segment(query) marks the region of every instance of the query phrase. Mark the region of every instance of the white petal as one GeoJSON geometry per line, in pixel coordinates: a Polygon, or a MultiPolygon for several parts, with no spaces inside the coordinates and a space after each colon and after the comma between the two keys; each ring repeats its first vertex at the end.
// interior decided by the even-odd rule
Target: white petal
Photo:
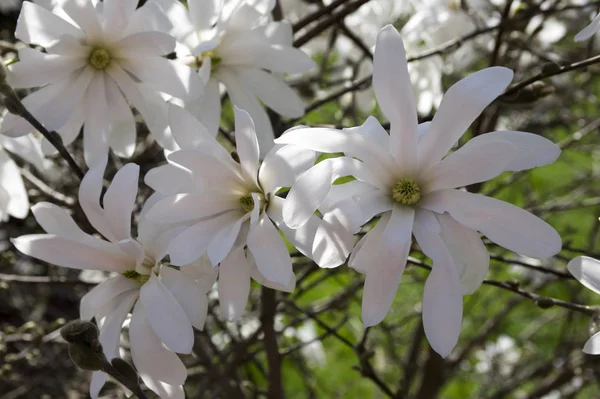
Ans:
{"type": "Polygon", "coordinates": [[[515,252],[531,257],[543,259],[551,257],[561,250],[561,239],[555,229],[541,219],[522,209],[506,202],[476,194],[455,190],[441,190],[429,194],[420,201],[419,206],[437,213],[447,212],[456,220],[463,225],[481,232],[497,244],[515,252]]]}
{"type": "Polygon", "coordinates": [[[85,121],[83,133],[84,135],[84,156],[86,163],[90,167],[102,162],[102,159],[108,154],[108,140],[110,123],[109,122],[109,113],[105,87],[105,77],[104,73],[95,73],[86,93],[85,98],[86,103],[85,108],[85,121]]]}
{"type": "Polygon", "coordinates": [[[35,204],[32,208],[32,212],[37,222],[47,233],[57,235],[70,240],[77,241],[86,235],[76,224],[70,214],[64,209],[51,203],[43,202],[35,204]]]}
{"type": "Polygon", "coordinates": [[[600,261],[586,256],[581,256],[576,258],[575,258],[568,263],[568,270],[581,284],[595,292],[600,294],[600,261]]]}
{"type": "Polygon", "coordinates": [[[213,266],[215,266],[219,263],[229,254],[237,239],[243,222],[248,219],[248,215],[246,213],[234,223],[226,226],[217,233],[212,240],[207,250],[208,256],[213,266]]]}
{"type": "Polygon", "coordinates": [[[138,55],[145,56],[162,56],[171,53],[175,48],[175,39],[171,36],[165,33],[152,31],[154,32],[139,32],[128,36],[114,43],[116,50],[115,56],[119,56],[129,58],[134,58],[138,55]]]}
{"type": "Polygon", "coordinates": [[[132,308],[138,296],[137,290],[136,291],[125,292],[116,297],[108,304],[107,315],[100,329],[99,341],[102,345],[104,353],[108,360],[119,356],[118,350],[119,346],[122,326],[128,314],[132,308]]]}
{"type": "Polygon", "coordinates": [[[99,232],[110,241],[115,242],[120,241],[114,235],[107,219],[105,218],[104,211],[100,205],[100,196],[103,185],[103,177],[107,162],[107,158],[104,158],[103,162],[97,164],[88,170],[81,183],[79,189],[79,203],[91,225],[99,232]]]}
{"type": "Polygon", "coordinates": [[[369,260],[374,257],[379,253],[379,245],[381,242],[381,236],[391,216],[392,212],[391,211],[383,213],[375,226],[362,237],[355,246],[348,261],[349,266],[361,274],[365,274],[371,270],[376,270],[376,265],[369,260]]]}
{"type": "Polygon", "coordinates": [[[391,131],[389,141],[389,149],[391,153],[400,164],[403,170],[407,170],[411,167],[415,167],[417,159],[417,114],[411,82],[408,71],[405,51],[401,36],[392,25],[387,25],[378,34],[373,63],[373,86],[380,108],[391,123],[391,131]]]}
{"type": "Polygon", "coordinates": [[[176,194],[189,189],[193,185],[191,172],[186,169],[170,164],[167,164],[158,166],[148,171],[144,177],[144,183],[154,190],[164,195],[168,196],[176,194]]]}
{"type": "Polygon", "coordinates": [[[247,240],[248,249],[252,254],[259,270],[261,274],[271,281],[284,285],[288,283],[293,272],[291,259],[285,244],[279,233],[269,218],[264,213],[262,217],[256,224],[251,225],[247,240]]]}
{"type": "Polygon", "coordinates": [[[457,222],[450,216],[446,214],[436,216],[442,228],[441,237],[452,256],[454,264],[458,271],[463,295],[468,295],[473,293],[482,283],[486,277],[489,269],[489,254],[477,231],[466,227],[457,222]]]}
{"type": "Polygon", "coordinates": [[[217,135],[221,117],[221,103],[219,86],[219,82],[213,77],[206,84],[204,97],[193,104],[186,105],[186,108],[193,110],[194,115],[197,115],[198,119],[202,121],[209,133],[214,137],[217,135]]]}
{"type": "Polygon", "coordinates": [[[165,198],[157,202],[149,211],[147,215],[147,219],[160,223],[175,223],[195,220],[208,217],[214,217],[226,211],[231,210],[240,209],[240,202],[230,195],[225,195],[211,192],[204,194],[179,194],[165,198]]]}
{"type": "Polygon", "coordinates": [[[247,185],[242,175],[240,165],[234,161],[232,157],[227,154],[227,159],[223,159],[224,155],[220,157],[208,148],[202,148],[193,150],[181,150],[168,154],[167,158],[169,162],[185,168],[192,172],[192,177],[197,187],[202,188],[196,191],[204,192],[207,190],[229,194],[236,193],[242,196],[246,194],[248,189],[247,185]]]}
{"type": "Polygon", "coordinates": [[[139,170],[139,166],[133,163],[129,163],[118,170],[104,196],[103,201],[106,219],[109,224],[114,237],[118,240],[125,240],[131,238],[131,216],[135,204],[137,193],[139,170]]]}
{"type": "Polygon", "coordinates": [[[600,332],[594,334],[585,344],[583,349],[582,350],[583,352],[591,355],[595,355],[600,354],[600,332]]]}
{"type": "Polygon", "coordinates": [[[15,138],[11,138],[4,136],[0,136],[0,145],[13,154],[18,156],[27,162],[31,163],[38,171],[43,172],[50,166],[50,162],[46,160],[42,151],[40,139],[32,135],[23,136],[15,138]]]}
{"type": "Polygon", "coordinates": [[[512,155],[519,150],[512,143],[502,140],[487,141],[483,142],[474,140],[469,142],[457,151],[448,156],[428,170],[422,176],[420,182],[425,193],[442,189],[463,187],[472,184],[487,181],[499,175],[506,170],[506,165],[510,163],[512,155]]]}
{"type": "Polygon", "coordinates": [[[68,76],[75,71],[82,68],[86,65],[86,61],[82,58],[43,53],[37,50],[26,47],[19,50],[19,56],[21,60],[10,67],[10,72],[8,76],[8,81],[14,88],[29,88],[41,86],[56,82],[68,76]]]}
{"type": "MultiPolygon", "coordinates": [[[[366,273],[365,284],[363,289],[362,308],[362,318],[365,326],[372,326],[381,322],[389,310],[393,302],[401,276],[404,270],[410,249],[414,212],[412,208],[396,206],[393,210],[390,218],[381,235],[380,241],[374,244],[372,240],[367,241],[371,248],[378,248],[369,261],[373,263],[366,273]]],[[[360,253],[354,259],[355,263],[359,265],[363,264],[364,255],[370,253],[369,248],[363,246],[360,253]]]]}
{"type": "Polygon", "coordinates": [[[222,0],[188,0],[189,14],[195,28],[199,31],[210,29],[215,21],[220,12],[222,0]]]}
{"type": "Polygon", "coordinates": [[[344,131],[351,131],[357,133],[362,136],[366,138],[367,140],[375,143],[387,151],[389,151],[390,145],[390,137],[389,135],[377,120],[374,116],[369,116],[361,126],[350,128],[345,128],[344,131]]]}
{"type": "Polygon", "coordinates": [[[509,69],[502,67],[490,67],[474,73],[454,84],[446,93],[430,125],[427,133],[418,144],[419,164],[421,168],[434,164],[439,161],[464,133],[481,112],[505,90],[512,80],[513,72],[509,69]]]}
{"type": "Polygon", "coordinates": [[[10,158],[6,152],[0,149],[0,187],[5,193],[8,201],[6,210],[11,216],[22,219],[27,217],[29,210],[29,202],[26,190],[19,170],[15,162],[10,158]]]}
{"type": "Polygon", "coordinates": [[[106,78],[106,91],[110,121],[108,142],[111,148],[117,156],[128,158],[132,156],[135,150],[136,130],[136,125],[134,116],[129,105],[123,96],[120,90],[116,84],[111,78],[106,78]]]}
{"type": "Polygon", "coordinates": [[[103,31],[106,39],[110,40],[118,38],[122,35],[134,14],[138,3],[136,0],[104,0],[103,5],[103,12],[104,16],[103,31]]]}
{"type": "Polygon", "coordinates": [[[169,251],[170,258],[172,264],[179,266],[191,263],[195,261],[206,252],[215,234],[228,224],[232,224],[240,218],[239,212],[227,212],[212,219],[198,223],[193,226],[186,229],[172,241],[169,251]]]}
{"type": "Polygon", "coordinates": [[[221,263],[219,267],[219,277],[218,288],[221,313],[228,319],[232,321],[238,319],[244,312],[250,290],[250,269],[242,248],[240,248],[231,252],[221,263]]]}
{"type": "Polygon", "coordinates": [[[40,45],[46,47],[63,35],[71,35],[79,38],[83,38],[83,33],[79,29],[63,19],[53,14],[49,11],[31,2],[23,2],[15,33],[15,37],[27,43],[40,45]]]}
{"type": "Polygon", "coordinates": [[[575,37],[575,42],[578,42],[586,40],[590,38],[600,30],[600,14],[598,14],[593,20],[591,23],[578,33],[575,37]]]}
{"type": "MultiPolygon", "coordinates": [[[[133,312],[130,325],[130,337],[131,353],[134,364],[144,382],[148,384],[148,380],[157,380],[176,385],[183,384],[187,376],[187,370],[177,355],[164,347],[160,339],[154,331],[152,326],[147,318],[147,314],[155,310],[150,308],[147,312],[143,302],[138,301],[133,312]]],[[[170,326],[175,328],[178,326],[170,326]]]]}
{"type": "Polygon", "coordinates": [[[135,260],[131,259],[116,248],[113,252],[108,252],[86,244],[69,240],[49,234],[39,234],[35,235],[26,235],[11,240],[14,246],[20,251],[25,254],[55,265],[82,270],[94,270],[111,271],[121,273],[135,268],[135,260]]]}
{"type": "Polygon", "coordinates": [[[89,320],[93,317],[112,300],[127,291],[139,289],[139,284],[132,280],[119,275],[108,279],[99,284],[82,297],[80,304],[80,318],[83,320],[89,320]]]}
{"type": "Polygon", "coordinates": [[[156,334],[169,349],[175,352],[182,353],[190,353],[192,349],[194,341],[194,335],[192,327],[186,314],[173,295],[155,275],[151,272],[150,279],[142,287],[140,291],[140,299],[144,305],[144,309],[149,309],[146,313],[149,323],[156,334]]]}
{"type": "Polygon", "coordinates": [[[247,112],[235,106],[234,108],[235,120],[235,129],[236,149],[239,156],[241,168],[247,179],[251,179],[254,184],[258,186],[259,153],[260,151],[253,120],[247,112]]]}
{"type": "Polygon", "coordinates": [[[107,378],[108,377],[106,373],[97,371],[92,373],[92,378],[90,384],[90,397],[93,399],[98,399],[100,391],[106,382],[107,378]]]}
{"type": "Polygon", "coordinates": [[[203,293],[208,293],[212,288],[217,279],[219,267],[213,267],[207,256],[201,256],[196,262],[180,267],[181,272],[190,278],[193,279],[203,293]]]}
{"type": "Polygon", "coordinates": [[[432,347],[440,356],[445,357],[452,351],[458,341],[462,319],[462,293],[458,274],[451,255],[440,236],[441,228],[433,213],[428,211],[418,211],[415,218],[414,233],[416,239],[424,253],[433,260],[432,270],[425,284],[423,299],[423,325],[426,336],[432,347]]]}
{"type": "Polygon", "coordinates": [[[276,146],[266,155],[259,171],[259,184],[266,193],[274,192],[276,188],[283,187],[291,187],[297,178],[304,172],[314,165],[316,158],[316,152],[291,145],[285,146],[276,146]]]}
{"type": "Polygon", "coordinates": [[[515,131],[497,131],[480,135],[469,141],[469,143],[487,141],[505,140],[510,142],[515,145],[517,149],[505,169],[507,171],[519,171],[547,165],[553,163],[559,156],[561,152],[561,148],[551,141],[537,134],[515,131]]]}
{"type": "Polygon", "coordinates": [[[206,294],[201,291],[200,286],[190,279],[183,273],[172,268],[163,266],[160,271],[161,281],[176,299],[186,314],[191,324],[197,329],[202,330],[207,317],[208,301],[206,294]]]}

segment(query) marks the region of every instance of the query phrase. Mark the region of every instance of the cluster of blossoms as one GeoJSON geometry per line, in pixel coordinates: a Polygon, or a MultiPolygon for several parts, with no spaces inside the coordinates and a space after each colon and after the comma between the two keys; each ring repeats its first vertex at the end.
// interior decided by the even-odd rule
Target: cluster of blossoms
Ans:
{"type": "MultiPolygon", "coordinates": [[[[391,308],[414,238],[421,251],[434,262],[424,288],[422,317],[425,333],[434,350],[445,358],[458,342],[462,318],[462,296],[474,293],[488,273],[489,255],[479,233],[498,245],[529,257],[550,258],[561,250],[561,237],[548,223],[511,204],[463,190],[465,186],[486,181],[506,171],[519,171],[554,163],[561,151],[555,144],[536,134],[516,131],[497,131],[477,136],[454,152],[450,150],[484,109],[504,92],[514,75],[504,67],[486,68],[455,83],[444,96],[417,106],[401,35],[389,24],[374,39],[373,88],[378,105],[390,123],[389,134],[373,116],[361,126],[345,129],[294,127],[276,139],[264,105],[291,119],[304,115],[304,104],[279,75],[305,72],[314,66],[310,57],[292,46],[291,25],[270,19],[275,1],[262,0],[228,1],[188,0],[187,7],[175,0],[150,0],[138,8],[138,0],[38,0],[24,3],[16,31],[17,39],[43,47],[44,51],[27,47],[19,50],[19,61],[10,67],[9,83],[16,88],[42,87],[24,98],[24,105],[50,130],[56,130],[69,146],[83,129],[84,156],[89,168],[79,188],[79,204],[98,235],[85,234],[63,208],[47,203],[34,204],[31,211],[46,234],[23,235],[12,242],[24,254],[64,267],[113,273],[81,300],[81,319],[95,319],[100,329],[100,340],[107,358],[117,356],[123,325],[129,317],[131,357],[144,383],[161,397],[183,398],[186,369],[176,353],[191,353],[194,343],[193,328],[202,329],[207,316],[207,294],[217,280],[221,314],[234,321],[244,313],[252,279],[269,288],[293,292],[296,281],[287,242],[324,269],[346,264],[365,276],[362,309],[365,326],[379,324],[391,308]],[[131,219],[137,200],[139,167],[131,162],[119,170],[100,201],[109,149],[127,159],[135,152],[136,124],[133,106],[166,154],[167,163],[150,170],[143,179],[155,192],[144,204],[137,221],[137,237],[131,235],[131,219]],[[236,153],[230,154],[216,139],[220,122],[222,89],[227,92],[234,109],[236,153]],[[417,108],[438,108],[433,121],[418,124],[417,108]],[[317,162],[318,154],[338,154],[317,162]],[[350,177],[344,184],[334,184],[340,177],[350,177]],[[355,245],[355,233],[366,233],[355,245]]],[[[1,151],[0,213],[24,218],[28,208],[25,190],[4,182],[19,179],[17,168],[1,151]]],[[[2,144],[12,152],[32,129],[19,116],[5,115],[1,129],[4,135],[19,138],[2,144]]],[[[586,258],[570,265],[570,270],[591,288],[600,291],[599,266],[586,258]]],[[[98,397],[107,375],[95,372],[90,389],[92,397],[98,397]]],[[[55,151],[47,141],[37,143],[38,164],[55,151]]],[[[445,22],[461,13],[447,4],[445,22]]],[[[595,335],[585,347],[598,353],[595,335]]],[[[582,36],[599,27],[598,17],[582,36]]],[[[433,18],[423,10],[413,18],[433,18]]]]}

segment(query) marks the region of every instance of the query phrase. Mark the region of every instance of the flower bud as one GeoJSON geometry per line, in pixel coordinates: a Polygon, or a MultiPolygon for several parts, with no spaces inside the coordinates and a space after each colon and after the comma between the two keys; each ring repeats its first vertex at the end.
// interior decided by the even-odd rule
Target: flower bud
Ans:
{"type": "Polygon", "coordinates": [[[70,343],[82,343],[97,353],[102,351],[102,347],[98,339],[99,335],[99,331],[96,325],[88,321],[77,320],[73,320],[61,328],[60,333],[63,338],[66,341],[70,343]]]}
{"type": "Polygon", "coordinates": [[[97,371],[101,370],[103,366],[103,361],[92,348],[81,342],[73,342],[69,344],[68,352],[71,359],[75,364],[78,367],[84,370],[97,371]]]}

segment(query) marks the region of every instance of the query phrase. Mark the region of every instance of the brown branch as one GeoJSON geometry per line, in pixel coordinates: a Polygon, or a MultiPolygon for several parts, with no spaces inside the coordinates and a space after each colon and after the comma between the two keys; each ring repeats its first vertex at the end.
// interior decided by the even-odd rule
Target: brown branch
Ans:
{"type": "Polygon", "coordinates": [[[264,343],[268,364],[268,378],[269,384],[267,397],[270,399],[280,399],[284,398],[281,377],[281,357],[279,351],[277,339],[277,335],[274,328],[276,309],[276,292],[269,288],[263,287],[261,297],[261,323],[264,336],[264,343]]]}

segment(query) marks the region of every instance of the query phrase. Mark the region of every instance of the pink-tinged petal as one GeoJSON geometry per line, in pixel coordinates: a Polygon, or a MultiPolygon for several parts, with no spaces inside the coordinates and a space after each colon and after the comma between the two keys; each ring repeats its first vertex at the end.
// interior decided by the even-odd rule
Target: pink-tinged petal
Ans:
{"type": "MultiPolygon", "coordinates": [[[[301,227],[319,207],[327,197],[331,190],[333,182],[340,177],[349,176],[353,176],[360,180],[372,183],[375,178],[366,168],[364,163],[349,157],[339,157],[337,158],[330,158],[318,163],[300,176],[293,185],[288,195],[284,206],[283,213],[284,221],[290,228],[295,229],[301,227]]],[[[378,182],[374,184],[382,184],[378,182]]]]}
{"type": "Polygon", "coordinates": [[[389,154],[382,152],[380,146],[354,131],[350,130],[341,131],[336,129],[326,128],[296,128],[284,134],[274,141],[278,144],[290,144],[320,152],[329,153],[337,153],[341,152],[350,157],[355,157],[364,162],[372,170],[376,170],[381,180],[393,180],[393,171],[397,168],[394,161],[389,154]]]}
{"type": "Polygon", "coordinates": [[[303,116],[305,112],[305,105],[296,92],[285,83],[271,74],[261,69],[255,68],[244,67],[236,67],[235,70],[240,79],[248,90],[256,95],[261,101],[265,105],[281,115],[292,118],[297,118],[303,116]]]}
{"type": "Polygon", "coordinates": [[[191,324],[197,329],[202,330],[207,317],[208,301],[206,294],[202,292],[201,288],[197,283],[190,279],[183,273],[172,268],[162,266],[160,273],[161,281],[176,299],[179,304],[186,314],[191,324]]]}
{"type": "Polygon", "coordinates": [[[98,18],[98,14],[93,3],[88,0],[68,0],[61,4],[63,10],[81,29],[85,34],[87,41],[93,42],[102,40],[102,28],[98,18]]]}
{"type": "MultiPolygon", "coordinates": [[[[156,310],[145,306],[142,301],[138,301],[134,309],[131,320],[129,333],[130,337],[131,353],[134,364],[142,379],[146,384],[158,381],[162,381],[169,384],[178,385],[183,384],[187,376],[187,371],[184,365],[176,354],[166,349],[150,323],[147,316],[156,310]]],[[[173,325],[168,327],[178,328],[178,326],[173,325]]]]}
{"type": "Polygon", "coordinates": [[[582,350],[584,353],[592,355],[596,355],[600,354],[600,332],[594,334],[585,344],[583,349],[582,350]]]}
{"type": "Polygon", "coordinates": [[[209,217],[214,217],[224,212],[232,210],[240,209],[240,204],[238,200],[230,195],[209,192],[204,194],[179,194],[165,198],[159,201],[148,211],[147,218],[158,223],[178,223],[196,220],[209,217]]]}
{"type": "Polygon", "coordinates": [[[506,202],[480,195],[457,190],[450,189],[437,191],[429,194],[419,202],[418,206],[441,214],[447,212],[458,222],[470,228],[481,232],[497,244],[510,250],[531,257],[543,259],[551,257],[560,251],[562,244],[560,236],[555,229],[541,219],[522,209],[506,202]]]}
{"type": "Polygon", "coordinates": [[[390,218],[382,233],[378,243],[368,241],[369,247],[364,246],[354,260],[359,265],[364,264],[365,254],[372,252],[373,257],[367,261],[373,262],[366,273],[365,284],[363,289],[362,310],[362,318],[365,326],[372,326],[380,323],[388,312],[393,302],[401,276],[405,268],[411,244],[411,239],[414,215],[414,210],[410,208],[397,206],[393,210],[390,218]]]}
{"type": "Polygon", "coordinates": [[[252,255],[261,274],[270,281],[284,285],[288,283],[293,272],[291,260],[290,256],[283,240],[279,233],[269,218],[264,213],[257,223],[250,226],[250,230],[247,239],[248,248],[252,255]]]}
{"type": "Polygon", "coordinates": [[[103,158],[107,155],[109,147],[108,142],[110,122],[109,117],[108,103],[106,95],[105,84],[105,75],[102,73],[95,73],[86,93],[85,98],[85,122],[83,131],[84,137],[84,157],[87,165],[92,166],[102,162],[103,158]]]}
{"type": "Polygon", "coordinates": [[[121,273],[135,268],[135,260],[130,258],[115,246],[112,252],[86,244],[69,240],[49,234],[40,234],[36,235],[26,235],[10,240],[19,251],[27,255],[55,265],[82,270],[96,270],[109,271],[121,273]]]}
{"type": "Polygon", "coordinates": [[[105,215],[109,223],[114,236],[119,240],[123,240],[131,238],[131,217],[137,195],[138,180],[139,174],[139,166],[133,163],[129,163],[122,167],[115,175],[103,198],[105,215]]]}
{"type": "Polygon", "coordinates": [[[586,256],[580,256],[570,261],[567,266],[570,273],[583,285],[593,291],[600,294],[600,261],[586,256]]]}
{"type": "Polygon", "coordinates": [[[469,141],[469,143],[478,142],[495,141],[499,140],[511,142],[517,149],[513,154],[505,168],[506,171],[518,171],[530,169],[551,164],[556,161],[561,152],[560,147],[549,140],[537,134],[515,131],[498,131],[480,135],[469,141]]]}
{"type": "Polygon", "coordinates": [[[389,141],[389,150],[399,164],[402,170],[411,173],[416,166],[417,158],[417,114],[412,86],[407,66],[406,55],[401,36],[392,25],[388,25],[379,32],[375,49],[373,65],[373,87],[379,105],[385,115],[391,123],[391,131],[389,141]]]}
{"type": "Polygon", "coordinates": [[[423,325],[426,337],[434,350],[444,358],[452,351],[458,341],[462,319],[462,295],[458,272],[455,266],[451,255],[440,236],[441,228],[433,212],[420,210],[416,213],[414,225],[414,236],[424,253],[433,260],[432,270],[425,284],[423,299],[423,325]]]}
{"type": "Polygon", "coordinates": [[[248,221],[248,214],[245,214],[232,224],[226,226],[216,234],[215,234],[213,239],[207,250],[207,254],[213,266],[215,266],[223,260],[231,251],[238,237],[243,222],[248,221]]]}
{"type": "Polygon", "coordinates": [[[79,38],[83,38],[83,32],[73,25],[40,6],[31,2],[25,1],[22,6],[15,33],[15,37],[26,43],[37,44],[46,47],[64,35],[71,35],[79,38]]]}
{"type": "Polygon", "coordinates": [[[297,178],[304,172],[315,164],[316,156],[316,152],[291,145],[289,146],[275,146],[265,157],[259,171],[259,184],[266,193],[274,192],[278,187],[291,187],[297,178]]]}
{"type": "Polygon", "coordinates": [[[600,14],[598,14],[591,23],[578,33],[575,37],[575,42],[579,42],[590,39],[593,36],[600,30],[600,14]]]}
{"type": "Polygon", "coordinates": [[[236,149],[239,156],[241,168],[246,178],[251,180],[258,187],[259,155],[260,151],[254,124],[249,114],[244,110],[234,106],[235,122],[235,129],[236,149]]]}
{"type": "Polygon", "coordinates": [[[512,80],[513,72],[509,69],[502,67],[490,67],[474,73],[454,84],[446,93],[426,133],[418,144],[419,168],[425,168],[438,162],[444,156],[488,105],[496,99],[506,88],[512,80]]]}
{"type": "Polygon", "coordinates": [[[86,60],[82,58],[43,53],[37,50],[26,47],[19,50],[20,61],[11,65],[8,77],[8,81],[11,86],[21,88],[29,88],[42,86],[59,81],[79,69],[83,68],[86,64],[86,60]]]}
{"type": "Polygon", "coordinates": [[[250,267],[244,253],[243,248],[238,248],[230,253],[221,263],[219,267],[219,276],[218,289],[221,313],[225,317],[231,321],[237,320],[243,315],[249,295],[251,278],[250,275],[250,267]]]}
{"type": "Polygon", "coordinates": [[[462,225],[446,214],[436,215],[442,228],[441,237],[452,256],[454,264],[458,271],[463,295],[470,295],[480,286],[486,277],[489,269],[489,254],[485,246],[482,241],[478,232],[462,225]]]}
{"type": "Polygon", "coordinates": [[[99,311],[107,305],[115,298],[126,292],[139,289],[139,284],[131,279],[128,279],[120,275],[108,279],[99,284],[82,297],[80,304],[80,318],[83,320],[89,320],[95,316],[99,311]]]}
{"type": "Polygon", "coordinates": [[[420,179],[423,189],[423,193],[444,189],[461,187],[489,180],[499,175],[506,170],[506,166],[510,163],[512,155],[518,151],[517,147],[505,140],[487,141],[483,142],[474,140],[469,142],[457,151],[448,156],[425,172],[420,179]]]}
{"type": "Polygon", "coordinates": [[[150,310],[146,314],[149,323],[156,334],[167,347],[174,352],[183,353],[190,353],[192,349],[194,341],[194,333],[190,322],[186,314],[175,297],[159,279],[151,272],[150,279],[142,287],[140,291],[140,299],[144,306],[144,309],[150,310]]]}
{"type": "Polygon", "coordinates": [[[211,219],[198,223],[188,228],[172,240],[169,252],[171,263],[177,266],[181,266],[187,264],[192,263],[205,254],[214,236],[226,225],[235,223],[240,217],[240,212],[230,211],[211,219]]]}

